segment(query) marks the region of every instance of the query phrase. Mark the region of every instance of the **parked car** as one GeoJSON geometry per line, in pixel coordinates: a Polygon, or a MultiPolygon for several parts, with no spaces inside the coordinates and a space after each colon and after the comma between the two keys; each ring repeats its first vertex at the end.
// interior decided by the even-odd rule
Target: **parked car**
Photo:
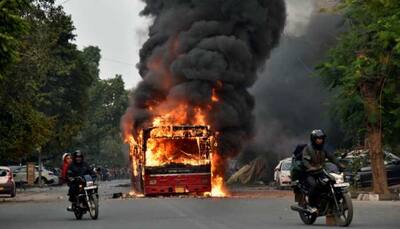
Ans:
{"type": "MultiPolygon", "coordinates": [[[[59,183],[59,179],[57,175],[43,167],[42,166],[42,170],[41,174],[43,183],[48,184],[57,184],[59,183]]],[[[20,166],[22,167],[16,169],[14,172],[14,179],[16,183],[27,183],[27,175],[26,166],[20,166]]],[[[39,166],[36,166],[35,173],[35,183],[36,185],[39,181],[39,166]]]]}
{"type": "MultiPolygon", "coordinates": [[[[366,150],[356,150],[350,152],[343,160],[344,163],[348,165],[348,168],[345,172],[345,177],[346,181],[354,184],[359,187],[372,187],[372,175],[371,164],[368,151],[366,150]]],[[[389,152],[384,151],[384,161],[386,169],[388,185],[395,185],[400,184],[400,157],[397,156],[389,152]]]]}
{"type": "Polygon", "coordinates": [[[291,181],[290,172],[292,162],[292,158],[287,158],[285,159],[280,161],[276,167],[275,166],[274,176],[274,180],[278,187],[279,188],[288,187],[291,185],[291,181]]]}
{"type": "Polygon", "coordinates": [[[15,197],[16,195],[16,188],[13,176],[12,170],[8,167],[0,166],[0,194],[6,194],[12,196],[10,197],[15,197]]]}
{"type": "Polygon", "coordinates": [[[14,174],[14,170],[15,171],[20,168],[21,168],[21,165],[10,165],[6,166],[9,167],[14,174]]]}

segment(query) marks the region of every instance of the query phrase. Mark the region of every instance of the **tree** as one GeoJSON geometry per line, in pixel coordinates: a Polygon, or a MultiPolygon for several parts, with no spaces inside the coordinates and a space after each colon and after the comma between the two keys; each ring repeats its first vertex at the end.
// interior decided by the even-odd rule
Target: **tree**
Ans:
{"type": "Polygon", "coordinates": [[[16,61],[19,56],[18,49],[20,42],[21,37],[26,33],[26,22],[22,16],[22,9],[29,7],[28,1],[24,0],[4,0],[0,2],[0,17],[1,21],[0,26],[0,80],[4,77],[5,69],[12,63],[16,61]]]}
{"type": "Polygon", "coordinates": [[[390,144],[394,141],[393,135],[398,136],[400,128],[400,20],[400,1],[396,0],[348,0],[343,4],[348,25],[348,31],[341,36],[336,47],[330,51],[328,59],[318,67],[320,73],[329,87],[336,92],[335,114],[338,114],[349,134],[365,137],[365,146],[369,149],[373,178],[373,191],[378,194],[388,194],[387,180],[382,147],[384,143],[390,144]]]}
{"type": "MultiPolygon", "coordinates": [[[[1,107],[0,118],[0,129],[1,133],[0,148],[0,160],[9,159],[15,159],[28,156],[40,148],[50,157],[58,155],[70,146],[73,138],[80,131],[84,124],[89,103],[89,89],[91,85],[98,77],[98,60],[87,59],[85,51],[79,51],[73,41],[75,37],[73,24],[70,16],[66,15],[61,6],[56,6],[53,0],[35,0],[30,2],[29,7],[21,8],[19,16],[27,25],[25,34],[19,38],[16,53],[21,53],[20,58],[8,68],[0,85],[1,89],[0,102],[1,107]]],[[[92,47],[93,51],[99,48],[92,47]]]]}
{"type": "Polygon", "coordinates": [[[91,71],[93,67],[97,68],[99,60],[93,60],[87,61],[85,58],[85,51],[79,51],[76,46],[71,42],[75,39],[73,23],[70,16],[66,15],[62,7],[53,5],[53,1],[39,1],[34,9],[31,13],[29,18],[33,28],[35,28],[30,34],[29,41],[39,41],[43,39],[43,42],[30,42],[30,48],[38,48],[37,54],[42,52],[43,58],[33,64],[40,66],[44,66],[43,80],[38,92],[41,96],[40,100],[37,104],[37,109],[53,119],[52,137],[44,147],[44,152],[49,156],[55,156],[59,155],[71,145],[73,137],[80,131],[84,124],[86,112],[89,106],[89,89],[91,85],[98,77],[96,72],[91,71]]]}
{"type": "Polygon", "coordinates": [[[24,58],[29,54],[25,48],[27,44],[24,40],[31,29],[29,22],[26,17],[26,12],[32,11],[32,5],[28,4],[29,1],[19,1],[7,0],[0,3],[0,15],[2,18],[0,41],[1,41],[1,55],[0,106],[0,161],[16,159],[26,156],[26,153],[35,151],[41,146],[47,142],[51,135],[52,119],[37,110],[35,102],[40,98],[36,92],[40,84],[37,76],[26,74],[36,66],[26,65],[24,58]],[[23,74],[15,74],[17,70],[23,69],[28,70],[23,74]]]}
{"type": "Polygon", "coordinates": [[[76,140],[76,147],[84,150],[92,161],[98,164],[120,165],[124,165],[124,158],[122,155],[123,142],[120,136],[120,119],[126,110],[128,103],[128,93],[124,88],[124,83],[120,75],[116,75],[114,78],[103,80],[99,80],[90,88],[90,104],[88,112],[88,118],[83,129],[76,140]]]}

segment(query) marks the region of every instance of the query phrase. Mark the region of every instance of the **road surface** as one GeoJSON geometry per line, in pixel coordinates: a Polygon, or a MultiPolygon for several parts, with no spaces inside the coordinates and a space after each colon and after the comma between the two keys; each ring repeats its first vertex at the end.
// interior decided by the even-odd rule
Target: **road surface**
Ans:
{"type": "MultiPolygon", "coordinates": [[[[55,228],[59,229],[70,228],[78,229],[82,228],[111,229],[161,229],[218,229],[285,228],[311,228],[302,224],[297,214],[287,209],[291,202],[291,198],[285,197],[274,198],[237,198],[215,199],[180,198],[125,199],[101,199],[100,216],[97,221],[90,220],[87,214],[82,221],[76,221],[71,213],[66,212],[67,201],[63,200],[49,202],[29,203],[6,203],[0,204],[0,229],[10,229],[33,228],[38,229],[55,228]]],[[[352,228],[400,228],[400,202],[354,202],[355,208],[355,215],[352,228]]],[[[313,228],[326,228],[324,220],[320,219],[313,228]]]]}

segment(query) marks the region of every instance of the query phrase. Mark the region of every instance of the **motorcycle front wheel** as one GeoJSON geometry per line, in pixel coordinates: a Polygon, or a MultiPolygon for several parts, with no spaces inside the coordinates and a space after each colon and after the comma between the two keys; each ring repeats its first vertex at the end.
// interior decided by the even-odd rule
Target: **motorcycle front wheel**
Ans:
{"type": "Polygon", "coordinates": [[[98,199],[97,195],[91,195],[89,199],[90,203],[89,204],[89,213],[91,218],[95,220],[98,218],[99,210],[99,206],[98,199]]]}
{"type": "Polygon", "coordinates": [[[338,201],[339,208],[335,214],[335,220],[337,225],[339,226],[346,227],[350,225],[352,221],[353,217],[353,209],[352,200],[349,194],[347,193],[342,195],[344,196],[339,200],[338,201]]]}
{"type": "Polygon", "coordinates": [[[302,212],[299,212],[299,215],[304,224],[309,225],[313,225],[317,218],[317,215],[315,214],[310,214],[302,212]]]}
{"type": "MultiPolygon", "coordinates": [[[[314,224],[317,218],[317,214],[311,214],[301,211],[300,210],[299,215],[303,223],[307,225],[310,225],[314,224]]],[[[306,208],[308,202],[305,195],[303,194],[302,193],[300,204],[303,208],[306,208]]]]}
{"type": "Polygon", "coordinates": [[[76,207],[74,210],[74,214],[77,220],[81,220],[83,216],[83,213],[81,209],[78,208],[80,207],[76,207]]]}

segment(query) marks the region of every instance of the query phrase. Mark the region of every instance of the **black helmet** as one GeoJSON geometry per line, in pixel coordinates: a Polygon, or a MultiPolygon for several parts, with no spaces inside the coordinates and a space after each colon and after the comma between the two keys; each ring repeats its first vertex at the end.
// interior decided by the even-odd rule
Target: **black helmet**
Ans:
{"type": "Polygon", "coordinates": [[[73,154],[74,155],[72,155],[74,159],[77,157],[82,157],[83,159],[83,154],[80,150],[76,150],[73,154]]]}
{"type": "Polygon", "coordinates": [[[310,135],[310,140],[312,144],[312,146],[316,149],[322,150],[320,149],[322,149],[325,142],[326,137],[327,137],[325,133],[320,129],[315,129],[317,130],[313,130],[310,135]],[[317,145],[316,143],[316,139],[323,139],[324,141],[321,145],[317,145]]]}

